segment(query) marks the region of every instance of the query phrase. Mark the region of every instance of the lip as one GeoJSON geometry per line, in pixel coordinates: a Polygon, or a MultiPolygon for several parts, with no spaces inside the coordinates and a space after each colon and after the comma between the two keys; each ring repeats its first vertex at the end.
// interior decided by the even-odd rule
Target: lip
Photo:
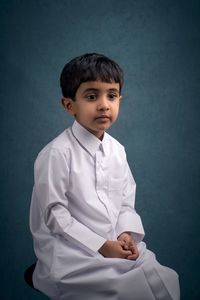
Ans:
{"type": "Polygon", "coordinates": [[[95,118],[96,119],[110,119],[110,117],[106,115],[101,115],[95,118]]]}

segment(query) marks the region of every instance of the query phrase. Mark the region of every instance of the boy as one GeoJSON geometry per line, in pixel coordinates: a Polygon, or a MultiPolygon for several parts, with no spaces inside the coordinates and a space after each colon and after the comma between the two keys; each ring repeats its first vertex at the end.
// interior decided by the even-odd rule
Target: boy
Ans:
{"type": "Polygon", "coordinates": [[[33,276],[33,285],[52,299],[89,300],[151,300],[155,299],[172,300],[179,300],[179,287],[177,274],[172,270],[162,266],[157,262],[153,253],[146,249],[145,243],[141,241],[144,236],[144,230],[139,216],[134,209],[135,193],[136,186],[127,162],[123,146],[105,132],[117,119],[120,103],[122,98],[121,93],[123,82],[123,73],[117,63],[102,55],[93,53],[77,57],[65,65],[61,75],[62,103],[66,111],[70,113],[75,119],[73,126],[62,133],[44,148],[39,154],[35,163],[35,181],[32,198],[30,217],[30,225],[33,236],[35,253],[38,259],[33,276]]]}

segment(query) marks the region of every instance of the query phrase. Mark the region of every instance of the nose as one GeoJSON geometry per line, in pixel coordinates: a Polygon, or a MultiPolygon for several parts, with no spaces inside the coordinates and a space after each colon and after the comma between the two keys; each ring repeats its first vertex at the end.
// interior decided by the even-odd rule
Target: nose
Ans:
{"type": "Polygon", "coordinates": [[[101,97],[99,100],[97,107],[97,110],[101,111],[105,111],[109,110],[109,104],[107,99],[105,98],[107,97],[101,97]]]}

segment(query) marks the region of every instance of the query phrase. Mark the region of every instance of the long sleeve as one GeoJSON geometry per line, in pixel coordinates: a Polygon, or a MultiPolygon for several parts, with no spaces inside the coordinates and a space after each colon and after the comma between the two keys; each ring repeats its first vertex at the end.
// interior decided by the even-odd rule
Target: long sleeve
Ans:
{"type": "Polygon", "coordinates": [[[35,184],[34,188],[36,197],[42,213],[45,224],[48,228],[51,234],[55,235],[59,235],[66,239],[71,241],[79,247],[84,249],[90,253],[97,252],[99,248],[104,244],[105,239],[96,233],[72,216],[69,210],[69,201],[67,197],[67,193],[70,182],[70,170],[68,164],[68,152],[63,153],[53,148],[47,151],[43,151],[39,156],[35,164],[35,184]]]}
{"type": "Polygon", "coordinates": [[[116,226],[116,227],[117,236],[126,231],[128,231],[132,232],[134,239],[138,242],[142,240],[144,236],[144,231],[140,216],[137,213],[135,209],[136,184],[133,177],[127,161],[125,156],[125,169],[124,176],[123,193],[123,197],[122,204],[118,219],[116,226]]]}

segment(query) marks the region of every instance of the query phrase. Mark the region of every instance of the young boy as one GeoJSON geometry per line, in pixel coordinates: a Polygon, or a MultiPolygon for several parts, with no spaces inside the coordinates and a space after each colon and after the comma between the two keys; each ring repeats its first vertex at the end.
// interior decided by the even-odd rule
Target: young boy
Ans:
{"type": "Polygon", "coordinates": [[[62,103],[66,111],[75,118],[73,125],[62,133],[45,147],[39,154],[35,163],[35,181],[33,191],[30,215],[30,226],[34,241],[34,248],[38,260],[33,276],[34,286],[52,299],[73,300],[159,300],[179,300],[179,286],[177,274],[172,270],[159,264],[156,260],[155,255],[147,249],[143,240],[144,232],[141,220],[134,208],[136,186],[126,159],[126,155],[122,145],[105,132],[117,120],[121,99],[121,91],[123,83],[123,73],[117,63],[102,55],[93,53],[77,57],[65,65],[61,75],[62,103]]]}

